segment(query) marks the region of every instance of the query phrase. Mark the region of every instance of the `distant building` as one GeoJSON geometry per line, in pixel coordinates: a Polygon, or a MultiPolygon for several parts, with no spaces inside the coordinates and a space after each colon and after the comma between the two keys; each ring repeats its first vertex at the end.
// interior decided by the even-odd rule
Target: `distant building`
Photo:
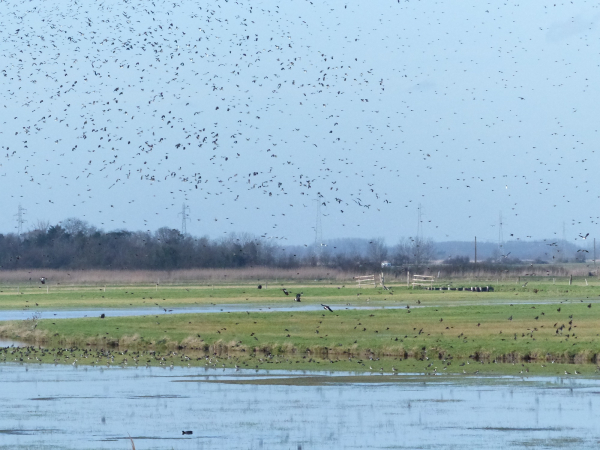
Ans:
{"type": "Polygon", "coordinates": [[[382,263],[381,261],[381,268],[387,268],[392,267],[392,264],[391,263],[387,261],[383,261],[382,263]]]}

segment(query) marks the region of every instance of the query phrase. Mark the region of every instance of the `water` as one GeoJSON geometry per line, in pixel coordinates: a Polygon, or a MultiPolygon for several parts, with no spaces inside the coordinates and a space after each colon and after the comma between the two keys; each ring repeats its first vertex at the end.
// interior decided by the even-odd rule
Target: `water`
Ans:
{"type": "MultiPolygon", "coordinates": [[[[90,317],[99,317],[103,312],[108,317],[136,316],[170,314],[202,313],[241,312],[249,311],[254,312],[298,312],[323,310],[321,304],[289,302],[285,304],[278,302],[273,303],[229,304],[205,305],[197,307],[166,307],[167,312],[161,307],[109,308],[80,309],[32,310],[28,309],[20,310],[0,310],[0,321],[21,320],[30,319],[35,313],[42,319],[64,319],[90,317]]],[[[332,310],[366,310],[389,309],[406,309],[406,303],[390,304],[374,301],[372,305],[340,304],[331,304],[332,310]]],[[[490,301],[483,299],[477,299],[477,301],[455,301],[450,304],[454,306],[496,304],[503,304],[514,303],[515,299],[494,299],[490,301]]],[[[562,302],[556,298],[540,301],[519,301],[519,304],[553,304],[562,302]]],[[[440,304],[430,304],[426,305],[411,305],[412,309],[418,308],[448,306],[440,304]]]]}
{"type": "MultiPolygon", "coordinates": [[[[228,304],[197,307],[167,307],[167,312],[162,308],[149,308],[145,307],[133,308],[75,309],[39,310],[0,310],[0,321],[25,320],[32,318],[34,313],[39,314],[39,319],[64,319],[90,317],[98,317],[103,313],[108,317],[138,316],[151,315],[174,314],[203,313],[240,312],[268,312],[311,311],[324,310],[320,304],[293,304],[289,307],[274,303],[272,304],[250,305],[228,304]]],[[[332,305],[333,310],[350,310],[395,309],[404,309],[406,305],[398,306],[338,306],[332,305]]]]}
{"type": "Polygon", "coordinates": [[[600,437],[596,414],[600,407],[600,380],[549,378],[468,378],[408,376],[394,377],[373,377],[378,383],[339,382],[301,385],[224,384],[228,382],[276,376],[307,376],[294,372],[261,372],[208,369],[114,368],[107,369],[87,367],[2,364],[0,371],[0,449],[131,449],[127,434],[133,437],[137,449],[270,449],[407,448],[416,449],[439,448],[597,448],[600,437]],[[181,430],[191,430],[195,434],[182,437],[181,430]]]}
{"type": "Polygon", "coordinates": [[[28,345],[27,343],[7,339],[1,338],[0,339],[0,348],[7,347],[24,347],[28,345]]]}

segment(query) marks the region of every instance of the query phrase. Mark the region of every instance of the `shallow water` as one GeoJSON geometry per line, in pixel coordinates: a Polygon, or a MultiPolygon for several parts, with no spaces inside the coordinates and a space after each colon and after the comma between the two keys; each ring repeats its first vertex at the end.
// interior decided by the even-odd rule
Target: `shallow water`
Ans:
{"type": "MultiPolygon", "coordinates": [[[[280,302],[249,304],[241,304],[237,303],[231,304],[205,305],[198,307],[167,307],[167,312],[161,307],[111,308],[67,309],[43,310],[45,309],[33,310],[28,309],[20,310],[0,310],[0,321],[21,320],[31,319],[34,314],[38,315],[42,319],[59,319],[93,317],[98,317],[103,313],[110,317],[136,316],[170,314],[202,313],[241,312],[249,311],[254,312],[288,312],[315,311],[324,309],[320,304],[299,303],[291,302],[284,304],[280,302]]],[[[406,309],[406,303],[390,303],[374,302],[370,304],[330,305],[335,310],[366,310],[389,309],[406,309]]],[[[501,304],[515,303],[515,299],[495,299],[491,300],[479,299],[475,301],[457,301],[446,304],[410,305],[411,309],[450,306],[501,304]]],[[[549,299],[541,301],[519,301],[519,304],[529,304],[536,305],[575,302],[580,300],[570,300],[549,299]]]]}
{"type": "Polygon", "coordinates": [[[2,364],[0,370],[0,449],[130,449],[128,434],[133,438],[137,449],[240,449],[435,448],[597,448],[600,439],[596,414],[600,407],[600,380],[549,378],[468,378],[407,376],[379,377],[380,383],[337,382],[294,386],[214,383],[209,381],[233,381],[253,377],[303,375],[298,372],[262,372],[208,369],[112,368],[2,364]],[[182,437],[181,430],[192,430],[194,435],[182,437]]]}
{"type": "MultiPolygon", "coordinates": [[[[211,305],[199,307],[169,307],[166,312],[161,308],[120,308],[74,309],[40,310],[36,311],[26,310],[0,310],[0,321],[19,320],[31,319],[34,313],[39,313],[39,319],[58,319],[92,317],[98,317],[103,313],[108,317],[138,316],[172,314],[199,313],[242,312],[248,311],[257,312],[264,312],[315,311],[324,309],[320,304],[293,304],[289,306],[275,303],[271,304],[252,305],[226,304],[213,306],[211,305]]],[[[334,310],[361,310],[384,309],[403,309],[407,305],[395,306],[332,306],[334,310]]]]}
{"type": "Polygon", "coordinates": [[[8,339],[0,338],[0,348],[7,347],[23,347],[29,345],[25,343],[8,339]]]}

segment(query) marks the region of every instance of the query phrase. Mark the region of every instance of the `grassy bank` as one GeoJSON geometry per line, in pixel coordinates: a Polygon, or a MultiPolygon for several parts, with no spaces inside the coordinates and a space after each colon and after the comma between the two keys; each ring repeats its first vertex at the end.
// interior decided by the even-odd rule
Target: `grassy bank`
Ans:
{"type": "Polygon", "coordinates": [[[286,385],[325,385],[333,383],[356,382],[364,383],[373,382],[411,381],[410,377],[393,377],[400,374],[477,376],[484,375],[509,375],[521,377],[538,376],[575,376],[596,377],[600,375],[599,367],[591,364],[573,364],[527,361],[511,363],[503,363],[496,361],[476,361],[472,359],[404,359],[396,357],[355,357],[341,356],[321,357],[313,355],[264,354],[260,353],[207,355],[193,350],[129,350],[76,348],[0,348],[0,362],[16,364],[67,364],[75,366],[83,366],[132,368],[161,367],[167,370],[174,367],[186,367],[192,369],[205,369],[198,375],[197,371],[190,372],[190,378],[179,382],[286,385]],[[223,368],[268,371],[266,376],[229,379],[223,368]],[[209,380],[206,375],[226,375],[222,378],[209,380]],[[295,371],[290,374],[271,371],[295,371]],[[335,376],[337,372],[350,372],[351,376],[346,373],[335,376]]]}
{"type": "Polygon", "coordinates": [[[565,301],[551,304],[511,304],[431,307],[403,309],[353,310],[336,309],[332,312],[269,312],[194,314],[159,314],[136,317],[119,317],[26,321],[0,323],[0,336],[52,347],[89,347],[132,349],[164,349],[194,351],[221,354],[249,354],[253,353],[299,355],[379,357],[414,358],[472,358],[489,361],[557,361],[569,363],[595,363],[600,349],[600,304],[577,301],[565,301]]]}

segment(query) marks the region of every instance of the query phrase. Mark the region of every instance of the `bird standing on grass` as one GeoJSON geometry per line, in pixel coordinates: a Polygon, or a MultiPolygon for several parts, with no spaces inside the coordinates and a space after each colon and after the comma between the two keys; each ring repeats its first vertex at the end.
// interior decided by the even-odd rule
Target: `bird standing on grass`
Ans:
{"type": "Polygon", "coordinates": [[[297,302],[301,302],[301,295],[299,292],[297,295],[296,293],[295,300],[297,302]]]}

